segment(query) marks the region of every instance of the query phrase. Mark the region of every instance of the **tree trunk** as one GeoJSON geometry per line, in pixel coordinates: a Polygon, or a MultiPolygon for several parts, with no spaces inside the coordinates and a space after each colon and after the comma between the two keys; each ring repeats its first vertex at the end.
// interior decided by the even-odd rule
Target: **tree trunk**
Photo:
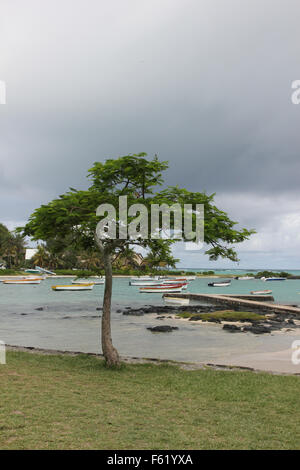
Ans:
{"type": "Polygon", "coordinates": [[[102,338],[102,349],[106,362],[108,366],[117,366],[120,364],[120,360],[118,352],[114,347],[112,343],[111,332],[111,309],[112,287],[112,268],[111,259],[109,254],[105,254],[104,256],[105,282],[105,286],[103,302],[102,326],[102,330],[101,334],[102,338]]]}

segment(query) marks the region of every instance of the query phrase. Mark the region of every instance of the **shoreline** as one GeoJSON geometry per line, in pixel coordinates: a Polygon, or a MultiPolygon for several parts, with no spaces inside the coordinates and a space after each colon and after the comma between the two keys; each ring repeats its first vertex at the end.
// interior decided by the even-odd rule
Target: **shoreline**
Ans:
{"type": "MultiPolygon", "coordinates": [[[[128,364],[153,364],[157,365],[168,364],[176,366],[183,370],[193,371],[194,370],[207,370],[207,369],[227,371],[246,371],[256,373],[267,373],[273,375],[296,376],[300,376],[300,366],[298,366],[298,371],[292,370],[274,370],[263,367],[275,360],[282,360],[283,356],[290,352],[288,350],[272,352],[270,353],[263,353],[248,355],[242,355],[241,358],[246,358],[246,361],[240,361],[240,364],[229,363],[229,361],[222,363],[187,362],[171,360],[167,359],[120,356],[121,362],[124,362],[128,364]],[[261,368],[254,366],[247,364],[247,358],[250,356],[254,356],[259,363],[259,356],[263,356],[265,361],[260,363],[261,368]],[[264,358],[266,354],[270,357],[264,358]]],[[[6,345],[6,351],[25,352],[33,354],[50,355],[65,355],[74,356],[83,355],[97,357],[100,359],[105,359],[102,354],[63,350],[38,348],[34,347],[11,345],[6,345]]]]}

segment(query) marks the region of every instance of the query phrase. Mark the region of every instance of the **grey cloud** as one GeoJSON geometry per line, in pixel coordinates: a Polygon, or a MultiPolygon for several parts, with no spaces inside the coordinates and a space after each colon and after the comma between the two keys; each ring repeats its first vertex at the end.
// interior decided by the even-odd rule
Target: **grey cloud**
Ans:
{"type": "Polygon", "coordinates": [[[7,105],[0,107],[0,218],[7,220],[24,220],[36,207],[66,190],[69,186],[86,187],[86,172],[94,161],[134,152],[147,151],[171,162],[166,177],[167,184],[179,184],[194,190],[217,192],[218,200],[241,224],[262,229],[274,220],[275,214],[266,219],[264,206],[257,203],[258,199],[271,201],[275,194],[287,201],[295,201],[299,196],[300,161],[298,156],[300,107],[291,104],[291,82],[300,78],[299,62],[299,21],[300,6],[298,0],[228,0],[224,2],[217,0],[151,0],[114,0],[110,1],[57,0],[40,2],[36,0],[3,0],[1,7],[0,32],[0,78],[7,81],[7,105]],[[234,202],[242,193],[247,201],[247,214],[242,203],[234,202]],[[251,210],[248,202],[256,200],[251,210]]]}

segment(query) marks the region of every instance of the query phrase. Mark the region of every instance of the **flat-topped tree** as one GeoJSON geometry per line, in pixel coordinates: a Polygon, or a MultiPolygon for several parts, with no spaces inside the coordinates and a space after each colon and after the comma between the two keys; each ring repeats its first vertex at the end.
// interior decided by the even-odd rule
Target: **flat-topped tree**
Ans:
{"type": "MultiPolygon", "coordinates": [[[[112,342],[111,333],[112,260],[131,246],[135,245],[150,249],[154,255],[157,250],[172,263],[170,248],[175,239],[151,240],[151,205],[156,204],[178,205],[192,204],[192,230],[196,225],[196,204],[203,204],[205,209],[204,240],[210,247],[206,252],[212,260],[223,257],[236,261],[237,255],[233,248],[227,245],[242,242],[254,232],[246,229],[234,230],[235,223],[226,214],[213,205],[213,197],[200,192],[191,192],[177,186],[158,191],[158,187],[163,184],[162,172],[168,168],[168,163],[157,158],[148,159],[146,153],[141,153],[95,163],[88,173],[91,183],[89,190],[79,191],[72,188],[64,194],[35,210],[24,229],[24,235],[30,236],[34,239],[47,241],[56,237],[68,237],[77,250],[93,248],[96,244],[100,251],[104,266],[106,278],[104,291],[101,335],[102,339],[102,351],[108,366],[119,365],[119,355],[112,342]],[[142,204],[148,211],[147,237],[124,238],[124,220],[119,210],[120,196],[127,196],[127,205],[142,204]],[[111,239],[99,236],[97,225],[105,217],[96,215],[97,208],[103,204],[111,204],[115,209],[114,221],[116,229],[116,237],[111,239]]],[[[181,231],[176,227],[176,239],[189,240],[182,223],[181,231]]],[[[137,214],[129,216],[127,221],[133,221],[137,214]]],[[[174,228],[174,217],[171,217],[171,229],[174,228]]]]}

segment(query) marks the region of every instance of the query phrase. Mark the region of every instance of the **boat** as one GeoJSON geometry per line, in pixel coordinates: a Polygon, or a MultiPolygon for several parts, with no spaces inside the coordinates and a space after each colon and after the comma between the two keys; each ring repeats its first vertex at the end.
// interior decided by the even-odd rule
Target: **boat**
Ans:
{"type": "Polygon", "coordinates": [[[190,299],[185,298],[173,297],[164,297],[164,301],[167,303],[177,304],[184,305],[189,305],[190,299]]]}
{"type": "Polygon", "coordinates": [[[178,279],[185,279],[189,281],[192,281],[196,280],[196,276],[188,276],[180,277],[180,276],[176,278],[178,279]]]}
{"type": "Polygon", "coordinates": [[[166,278],[168,279],[163,279],[162,282],[164,284],[171,284],[185,282],[183,283],[187,282],[187,279],[185,278],[166,278]]]}
{"type": "Polygon", "coordinates": [[[37,266],[36,265],[36,270],[37,270],[42,273],[45,274],[52,275],[56,276],[56,273],[53,272],[45,269],[41,267],[37,266]]]}
{"type": "Polygon", "coordinates": [[[176,284],[172,285],[159,285],[151,287],[142,287],[139,289],[140,293],[162,293],[177,292],[181,292],[183,288],[183,285],[181,284],[176,284]]]}
{"type": "Polygon", "coordinates": [[[146,280],[142,281],[129,281],[129,285],[132,286],[146,286],[161,285],[163,281],[159,280],[146,280]]]}
{"type": "Polygon", "coordinates": [[[72,282],[73,286],[74,285],[90,283],[96,285],[102,285],[106,282],[105,281],[104,279],[91,280],[87,280],[89,281],[82,279],[76,279],[72,280],[72,282]]]}
{"type": "Polygon", "coordinates": [[[36,274],[41,274],[41,272],[37,269],[27,269],[26,268],[25,273],[36,274]]]}
{"type": "Polygon", "coordinates": [[[141,276],[139,277],[131,277],[130,281],[149,281],[153,280],[154,281],[158,281],[160,277],[158,276],[150,277],[152,276],[141,276]]]}
{"type": "Polygon", "coordinates": [[[231,284],[231,280],[225,280],[223,281],[219,281],[208,283],[208,286],[213,287],[226,287],[230,285],[231,284]]]}
{"type": "Polygon", "coordinates": [[[250,293],[253,295],[268,295],[272,294],[272,290],[259,290],[257,291],[251,291],[250,293]]]}
{"type": "Polygon", "coordinates": [[[9,280],[5,280],[4,279],[3,284],[25,285],[36,284],[40,284],[41,280],[42,279],[11,279],[9,280]]]}
{"type": "Polygon", "coordinates": [[[155,286],[166,285],[179,284],[177,283],[183,284],[187,286],[188,284],[189,283],[185,280],[173,279],[175,280],[167,279],[162,279],[164,280],[135,281],[131,281],[130,280],[129,285],[133,286],[148,287],[155,286]]]}
{"type": "Polygon", "coordinates": [[[94,284],[92,283],[81,283],[83,284],[69,285],[55,285],[50,288],[55,291],[79,291],[92,290],[94,286],[94,284]]]}
{"type": "Polygon", "coordinates": [[[283,277],[267,277],[269,278],[262,277],[261,280],[264,281],[283,281],[287,279],[283,277]]]}
{"type": "Polygon", "coordinates": [[[252,280],[256,278],[253,276],[243,276],[241,277],[237,277],[234,279],[239,280],[252,280]]]}

